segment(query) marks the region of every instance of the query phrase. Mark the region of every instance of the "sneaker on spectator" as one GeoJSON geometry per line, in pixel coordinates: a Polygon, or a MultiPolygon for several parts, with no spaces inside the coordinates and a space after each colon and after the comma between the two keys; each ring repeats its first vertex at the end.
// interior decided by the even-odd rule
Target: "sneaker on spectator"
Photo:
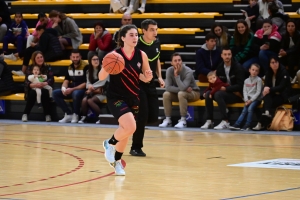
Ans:
{"type": "Polygon", "coordinates": [[[4,54],[4,58],[15,61],[17,61],[18,58],[12,53],[13,54],[5,55],[4,54]]]}
{"type": "Polygon", "coordinates": [[[216,130],[220,130],[229,128],[229,122],[227,122],[224,120],[222,120],[220,124],[213,128],[216,130]]]}
{"type": "Polygon", "coordinates": [[[180,119],[179,121],[178,119],[178,123],[173,127],[178,128],[183,128],[187,127],[187,124],[185,120],[180,119]]]}
{"type": "Polygon", "coordinates": [[[205,124],[199,128],[203,129],[208,129],[213,128],[213,124],[211,120],[207,120],[205,124]]]}
{"type": "Polygon", "coordinates": [[[166,118],[166,120],[165,118],[161,124],[159,124],[159,127],[171,127],[172,125],[172,121],[166,118]]]}
{"type": "Polygon", "coordinates": [[[296,76],[291,80],[291,84],[295,84],[297,81],[297,76],[296,76]]]}
{"type": "Polygon", "coordinates": [[[96,124],[100,124],[100,120],[99,119],[96,123],[96,124]]]}
{"type": "Polygon", "coordinates": [[[115,175],[120,176],[125,176],[125,173],[124,168],[121,162],[121,160],[117,160],[119,161],[116,161],[112,163],[109,164],[115,169],[115,175]]]}
{"type": "Polygon", "coordinates": [[[250,125],[245,124],[241,129],[241,130],[246,131],[250,130],[250,125]]]}
{"type": "Polygon", "coordinates": [[[229,129],[234,130],[240,130],[240,126],[236,124],[232,125],[234,126],[229,126],[229,129]]]}
{"type": "Polygon", "coordinates": [[[13,75],[20,76],[24,76],[26,75],[22,72],[24,71],[19,70],[21,71],[17,71],[13,70],[12,73],[13,75]]]}
{"type": "Polygon", "coordinates": [[[125,6],[121,8],[118,10],[118,12],[123,14],[123,13],[127,11],[128,7],[125,6]]]}
{"type": "Polygon", "coordinates": [[[137,10],[139,14],[143,14],[145,11],[145,7],[141,7],[137,9],[137,10]]]}
{"type": "Polygon", "coordinates": [[[76,114],[74,112],[72,118],[71,123],[77,123],[79,119],[78,120],[79,116],[76,114]]]}
{"type": "Polygon", "coordinates": [[[263,128],[260,122],[258,122],[256,126],[253,128],[252,129],[256,131],[262,130],[264,127],[263,128]]]}
{"type": "Polygon", "coordinates": [[[51,122],[51,116],[50,115],[46,115],[45,119],[46,117],[46,122],[51,122]]]}
{"type": "Polygon", "coordinates": [[[130,14],[134,13],[134,11],[132,7],[128,7],[125,13],[123,14],[130,14]]]}
{"type": "Polygon", "coordinates": [[[40,109],[42,108],[42,104],[40,103],[37,104],[39,110],[40,109]]]}
{"type": "Polygon", "coordinates": [[[299,16],[300,14],[300,7],[296,12],[299,16]]]}
{"type": "Polygon", "coordinates": [[[81,124],[85,123],[86,116],[82,116],[80,120],[77,122],[81,124]]]}
{"type": "Polygon", "coordinates": [[[72,121],[72,115],[67,115],[69,114],[65,113],[64,118],[58,121],[60,123],[68,123],[72,121]]]}
{"type": "Polygon", "coordinates": [[[23,114],[22,116],[22,120],[23,122],[27,122],[28,120],[27,114],[23,114]]]}
{"type": "Polygon", "coordinates": [[[105,151],[104,155],[105,155],[106,160],[110,163],[114,163],[115,161],[115,151],[116,151],[114,146],[108,143],[109,140],[107,139],[108,140],[104,140],[103,143],[103,147],[105,151]]]}

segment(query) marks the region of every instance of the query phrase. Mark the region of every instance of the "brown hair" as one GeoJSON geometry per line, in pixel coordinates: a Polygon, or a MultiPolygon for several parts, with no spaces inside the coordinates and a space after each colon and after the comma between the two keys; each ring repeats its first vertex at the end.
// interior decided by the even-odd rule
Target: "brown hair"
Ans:
{"type": "Polygon", "coordinates": [[[31,58],[32,66],[38,66],[35,61],[36,56],[39,54],[41,54],[43,57],[43,53],[40,51],[36,51],[32,54],[31,58]]]}
{"type": "Polygon", "coordinates": [[[56,10],[52,10],[51,12],[50,10],[49,17],[50,18],[59,16],[60,19],[63,20],[67,18],[66,14],[64,13],[62,13],[56,10]]]}
{"type": "Polygon", "coordinates": [[[124,43],[121,38],[126,36],[126,33],[131,29],[136,29],[138,33],[138,30],[136,26],[132,24],[128,24],[130,25],[126,25],[122,26],[120,30],[119,29],[118,43],[118,47],[124,47],[124,43]]]}
{"type": "Polygon", "coordinates": [[[211,71],[207,74],[207,78],[211,76],[216,76],[216,75],[215,71],[211,71]]]}
{"type": "Polygon", "coordinates": [[[239,46],[246,45],[249,39],[249,36],[250,30],[246,21],[242,19],[239,19],[236,24],[235,26],[234,37],[234,41],[236,46],[239,46]],[[246,28],[245,32],[242,36],[239,32],[237,27],[241,22],[246,28]]]}
{"type": "Polygon", "coordinates": [[[221,44],[219,44],[223,47],[228,46],[228,44],[227,37],[228,37],[226,28],[219,23],[215,23],[211,28],[211,32],[215,35],[216,35],[217,38],[219,38],[215,33],[214,29],[217,27],[220,27],[222,31],[222,35],[220,37],[221,44]]]}

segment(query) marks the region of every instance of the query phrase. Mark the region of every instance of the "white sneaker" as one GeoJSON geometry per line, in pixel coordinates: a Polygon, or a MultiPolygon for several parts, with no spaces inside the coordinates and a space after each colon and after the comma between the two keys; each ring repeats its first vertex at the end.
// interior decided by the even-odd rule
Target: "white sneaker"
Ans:
{"type": "Polygon", "coordinates": [[[96,123],[96,124],[100,124],[100,120],[99,119],[96,123]]]}
{"type": "Polygon", "coordinates": [[[103,147],[105,150],[105,155],[104,153],[106,160],[110,163],[114,163],[115,161],[115,151],[116,151],[114,146],[109,144],[108,141],[110,140],[106,139],[108,140],[104,140],[103,143],[103,147]]]}
{"type": "Polygon", "coordinates": [[[82,116],[80,120],[77,122],[81,124],[85,123],[84,120],[85,122],[86,116],[82,116]]]}
{"type": "Polygon", "coordinates": [[[45,119],[46,117],[46,122],[51,122],[51,116],[50,115],[46,115],[45,119]]]}
{"type": "Polygon", "coordinates": [[[213,124],[211,120],[207,120],[205,124],[199,128],[203,129],[208,129],[213,128],[213,124]]]}
{"type": "Polygon", "coordinates": [[[22,116],[22,120],[23,122],[27,122],[28,120],[27,114],[23,114],[22,116]]]}
{"type": "Polygon", "coordinates": [[[172,125],[172,121],[168,119],[164,119],[162,123],[158,125],[160,126],[158,127],[171,127],[172,125]]]}
{"type": "Polygon", "coordinates": [[[180,120],[182,119],[178,120],[178,123],[173,127],[178,128],[183,128],[187,127],[187,124],[185,120],[180,120]]]}
{"type": "Polygon", "coordinates": [[[128,8],[124,14],[130,14],[134,13],[134,12],[133,8],[129,7],[128,8]]]}
{"type": "Polygon", "coordinates": [[[72,121],[72,115],[67,115],[67,114],[66,112],[64,118],[58,121],[60,123],[68,123],[72,121]]]}
{"type": "Polygon", "coordinates": [[[143,14],[145,11],[145,7],[141,7],[136,10],[141,14],[143,14]]]}
{"type": "Polygon", "coordinates": [[[261,123],[259,121],[256,126],[253,128],[251,129],[258,131],[262,129],[261,123]]]}
{"type": "Polygon", "coordinates": [[[17,61],[18,58],[12,53],[13,54],[8,55],[4,55],[4,58],[15,61],[17,61]]]}
{"type": "Polygon", "coordinates": [[[300,7],[296,12],[299,16],[300,14],[300,7]]]}
{"type": "Polygon", "coordinates": [[[21,71],[17,71],[13,70],[12,73],[14,75],[20,76],[24,76],[26,75],[22,72],[24,71],[19,70],[21,71]]]}
{"type": "Polygon", "coordinates": [[[120,176],[125,176],[125,173],[124,168],[121,162],[121,160],[117,160],[119,161],[116,161],[112,163],[109,164],[115,169],[115,175],[120,176]]]}
{"type": "Polygon", "coordinates": [[[216,130],[227,129],[228,129],[230,125],[229,123],[223,120],[222,120],[220,124],[213,128],[216,130]]]}
{"type": "Polygon", "coordinates": [[[78,121],[79,116],[76,114],[74,112],[72,118],[71,123],[77,123],[78,121]]]}
{"type": "Polygon", "coordinates": [[[120,13],[122,13],[127,12],[125,11],[129,8],[125,6],[121,8],[117,11],[120,13]]]}

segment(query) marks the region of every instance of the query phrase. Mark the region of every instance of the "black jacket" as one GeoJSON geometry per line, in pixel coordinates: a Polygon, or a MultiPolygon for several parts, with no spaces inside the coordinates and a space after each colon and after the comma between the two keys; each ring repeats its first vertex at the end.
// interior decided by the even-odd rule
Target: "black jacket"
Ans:
{"type": "MultiPolygon", "coordinates": [[[[240,92],[242,95],[243,93],[243,88],[245,77],[245,71],[243,67],[238,63],[232,60],[230,69],[229,74],[231,85],[226,87],[226,91],[229,92],[240,92]]],[[[227,83],[227,79],[224,67],[224,62],[223,62],[217,67],[216,71],[216,75],[223,81],[221,82],[227,83]]]]}
{"type": "Polygon", "coordinates": [[[0,58],[0,96],[4,95],[8,95],[14,92],[15,86],[14,87],[14,82],[12,76],[11,71],[5,62],[0,58]]]}
{"type": "Polygon", "coordinates": [[[300,35],[299,31],[296,31],[292,38],[292,39],[294,43],[296,45],[291,48],[289,48],[290,38],[288,33],[285,33],[282,38],[281,44],[281,48],[285,50],[287,54],[288,55],[297,53],[298,55],[300,52],[300,35]]]}
{"type": "Polygon", "coordinates": [[[2,24],[6,24],[7,26],[7,28],[9,28],[11,23],[10,14],[8,7],[4,0],[0,0],[0,17],[2,18],[2,22],[1,20],[0,25],[2,24]]]}

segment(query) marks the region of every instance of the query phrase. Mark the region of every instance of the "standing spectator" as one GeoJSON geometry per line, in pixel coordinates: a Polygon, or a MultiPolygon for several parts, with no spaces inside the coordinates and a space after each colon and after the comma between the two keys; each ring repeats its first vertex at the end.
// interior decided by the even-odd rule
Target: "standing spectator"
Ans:
{"type": "Polygon", "coordinates": [[[42,52],[38,51],[37,51],[32,54],[32,58],[31,59],[32,65],[29,66],[26,71],[25,84],[25,95],[26,105],[23,114],[22,119],[23,123],[28,121],[28,116],[35,103],[37,98],[37,92],[31,88],[40,88],[41,90],[41,101],[43,109],[46,119],[47,123],[51,121],[51,106],[49,92],[47,89],[42,89],[47,85],[53,87],[54,81],[53,72],[52,74],[51,68],[49,65],[45,64],[44,59],[42,52]],[[32,70],[34,66],[38,66],[40,68],[40,72],[45,75],[47,75],[47,80],[43,82],[39,83],[32,83],[28,80],[28,76],[32,74],[32,70]]]}
{"type": "Polygon", "coordinates": [[[25,48],[27,33],[28,35],[28,28],[26,23],[23,19],[22,13],[18,12],[15,14],[14,21],[11,25],[6,35],[3,40],[3,50],[4,58],[16,61],[18,59],[19,55],[23,50],[25,48]],[[4,55],[7,53],[8,49],[8,44],[11,43],[17,46],[17,53],[13,53],[9,55],[4,55]]]}
{"type": "Polygon", "coordinates": [[[283,65],[280,65],[279,60],[277,56],[271,56],[270,59],[270,66],[266,75],[264,83],[264,88],[262,93],[264,102],[263,105],[263,112],[262,117],[260,117],[258,124],[252,129],[255,130],[260,130],[265,129],[268,124],[265,122],[269,121],[270,123],[274,112],[277,107],[287,102],[291,94],[291,86],[289,74],[283,65]],[[268,120],[265,119],[268,118],[268,120]]]}
{"type": "MultiPolygon", "coordinates": [[[[86,86],[86,94],[82,101],[81,106],[81,119],[77,122],[80,123],[85,123],[85,121],[87,117],[88,109],[89,107],[95,112],[98,117],[101,112],[101,111],[99,107],[106,98],[105,92],[106,92],[105,84],[108,80],[100,81],[99,82],[98,74],[101,68],[101,67],[98,56],[95,53],[90,56],[89,60],[89,64],[86,70],[86,81],[87,79],[86,86]]],[[[100,123],[100,120],[95,123],[100,123]]]]}
{"type": "Polygon", "coordinates": [[[59,37],[60,42],[63,50],[66,46],[72,46],[73,49],[78,49],[82,42],[82,35],[77,25],[74,20],[66,16],[65,14],[55,10],[53,10],[49,13],[49,17],[53,23],[52,29],[53,28],[54,28],[58,31],[59,37]]]}
{"type": "Polygon", "coordinates": [[[240,64],[232,59],[232,54],[230,49],[223,49],[221,56],[223,61],[218,67],[216,71],[216,75],[220,78],[222,82],[230,84],[226,87],[222,86],[221,89],[214,94],[213,98],[210,98],[210,91],[206,92],[204,96],[205,96],[205,102],[207,119],[205,124],[200,128],[205,129],[211,128],[213,125],[213,112],[214,108],[213,103],[213,99],[217,102],[221,117],[222,121],[218,126],[214,127],[214,129],[225,129],[229,127],[228,117],[227,113],[226,104],[231,104],[235,103],[242,102],[242,95],[243,90],[244,78],[245,73],[244,70],[240,64]]]}
{"type": "Polygon", "coordinates": [[[189,67],[183,65],[181,57],[179,53],[174,53],[171,58],[172,67],[169,67],[166,72],[166,90],[163,94],[163,101],[164,111],[166,118],[162,121],[164,122],[158,126],[161,127],[167,127],[172,126],[171,116],[172,110],[172,102],[179,102],[179,106],[181,118],[178,122],[174,127],[179,128],[184,128],[187,126],[186,119],[187,112],[188,102],[198,101],[200,97],[200,91],[194,79],[193,72],[189,67]]]}
{"type": "MultiPolygon", "coordinates": [[[[132,19],[131,14],[125,13],[124,13],[121,20],[121,26],[128,25],[128,24],[132,24],[132,19]]],[[[117,31],[113,34],[112,41],[113,39],[112,43],[113,49],[115,49],[117,45],[118,41],[119,34],[119,30],[117,31]]]]}
{"type": "Polygon", "coordinates": [[[234,34],[230,42],[230,48],[234,59],[241,64],[242,64],[247,60],[253,56],[253,52],[251,50],[252,43],[254,38],[253,34],[250,30],[245,20],[241,19],[237,21],[235,28],[234,34]]]}
{"type": "Polygon", "coordinates": [[[278,27],[278,32],[282,35],[284,35],[286,30],[286,22],[289,18],[289,16],[280,11],[280,9],[276,3],[274,2],[270,3],[269,2],[268,9],[269,15],[269,19],[271,19],[272,23],[278,27]]]}
{"type": "Polygon", "coordinates": [[[227,48],[229,45],[231,38],[230,34],[228,33],[227,28],[223,26],[219,23],[215,23],[211,28],[211,33],[213,33],[216,37],[216,44],[217,48],[223,49],[221,48],[227,48]]]}
{"type": "Polygon", "coordinates": [[[94,33],[91,34],[90,39],[89,45],[89,49],[88,56],[87,54],[88,60],[95,52],[97,53],[99,58],[99,62],[102,63],[103,58],[110,50],[111,52],[111,43],[112,37],[110,33],[105,29],[105,27],[102,22],[97,22],[94,26],[94,33]]]}
{"type": "Polygon", "coordinates": [[[241,114],[238,119],[233,126],[228,127],[233,130],[249,130],[252,121],[253,115],[254,110],[258,107],[257,106],[261,104],[261,94],[263,85],[262,81],[260,77],[258,77],[260,67],[259,65],[254,63],[255,64],[252,64],[249,70],[250,76],[250,77],[245,80],[243,88],[243,94],[245,105],[241,114]],[[246,123],[241,129],[241,125],[243,121],[246,116],[247,116],[246,123]]]}
{"type": "Polygon", "coordinates": [[[286,33],[283,35],[281,43],[281,48],[279,52],[279,56],[282,63],[282,64],[288,68],[288,72],[291,78],[295,77],[298,70],[299,70],[300,58],[299,60],[300,50],[300,34],[296,27],[296,24],[294,20],[288,20],[287,25],[286,33]]]}
{"type": "Polygon", "coordinates": [[[215,71],[217,67],[221,62],[222,61],[221,56],[221,50],[217,48],[216,47],[216,35],[211,32],[207,34],[205,38],[206,42],[196,53],[196,68],[195,72],[197,77],[200,82],[208,82],[207,78],[207,74],[212,71],[215,71]]]}
{"type": "Polygon", "coordinates": [[[60,123],[67,123],[69,122],[74,123],[78,123],[78,116],[80,113],[80,108],[83,97],[85,92],[86,84],[86,77],[85,68],[87,63],[81,60],[81,56],[78,50],[74,49],[73,48],[70,58],[72,62],[68,69],[68,71],[65,76],[65,79],[62,85],[61,89],[57,89],[53,91],[53,98],[58,106],[63,110],[65,114],[63,119],[59,120],[60,123]],[[63,99],[73,99],[73,112],[68,108],[67,103],[63,99]]]}
{"type": "MultiPolygon", "coordinates": [[[[36,25],[36,28],[40,25],[42,25],[46,28],[52,28],[52,24],[53,25],[51,20],[47,16],[45,13],[42,12],[38,14],[38,21],[36,25]]],[[[27,43],[26,48],[31,47],[29,46],[34,46],[38,43],[39,39],[39,37],[36,29],[35,29],[33,33],[31,34],[33,35],[29,35],[27,39],[27,43]]]]}
{"type": "Polygon", "coordinates": [[[245,16],[246,18],[245,20],[248,24],[249,28],[254,32],[257,30],[256,23],[257,20],[259,15],[259,7],[257,3],[257,0],[249,0],[249,5],[245,10],[241,10],[245,16]]]}
{"type": "Polygon", "coordinates": [[[6,34],[8,26],[9,28],[11,23],[11,22],[9,9],[5,1],[4,0],[0,0],[0,42],[2,42],[3,38],[6,34]]]}

